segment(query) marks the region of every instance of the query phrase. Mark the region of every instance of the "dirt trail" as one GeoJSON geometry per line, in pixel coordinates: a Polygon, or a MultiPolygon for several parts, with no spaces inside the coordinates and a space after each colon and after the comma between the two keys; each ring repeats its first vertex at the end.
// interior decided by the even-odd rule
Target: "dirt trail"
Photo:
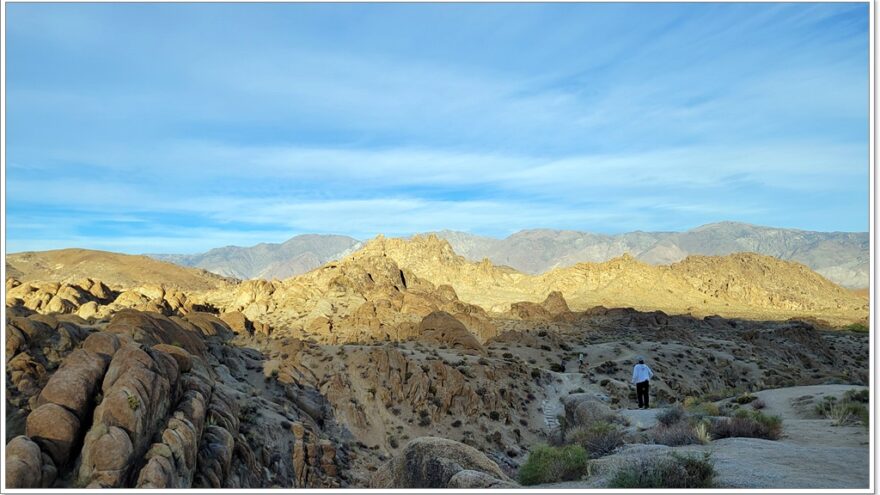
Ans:
{"type": "MultiPolygon", "coordinates": [[[[832,426],[830,420],[817,418],[812,412],[812,404],[826,395],[842,396],[845,391],[864,387],[848,385],[819,385],[768,390],[755,393],[766,403],[765,412],[783,417],[783,437],[777,441],[749,438],[730,438],[713,441],[708,445],[695,445],[672,448],[660,445],[627,445],[613,455],[595,461],[595,475],[587,480],[546,485],[541,486],[549,488],[604,488],[610,473],[619,465],[640,456],[662,454],[668,452],[711,452],[718,475],[716,480],[720,488],[867,488],[869,484],[869,430],[862,426],[832,426]]],[[[659,409],[643,411],[633,410],[620,411],[634,423],[638,421],[646,426],[653,421],[659,409]]]]}
{"type": "Polygon", "coordinates": [[[585,382],[584,375],[580,373],[561,373],[549,372],[552,377],[552,381],[545,390],[547,394],[545,399],[542,402],[542,407],[545,426],[548,436],[556,433],[560,425],[557,417],[565,413],[560,398],[569,394],[571,390],[578,387],[585,388],[585,382]]]}

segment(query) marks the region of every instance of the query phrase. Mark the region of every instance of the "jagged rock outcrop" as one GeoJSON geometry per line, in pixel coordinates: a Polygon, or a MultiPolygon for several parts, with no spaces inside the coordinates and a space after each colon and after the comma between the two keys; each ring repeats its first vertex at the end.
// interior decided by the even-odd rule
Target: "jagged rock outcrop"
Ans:
{"type": "Polygon", "coordinates": [[[93,424],[85,438],[82,453],[82,459],[78,474],[79,485],[91,487],[118,487],[126,485],[135,462],[144,456],[153,436],[159,429],[175,397],[179,369],[176,362],[170,355],[158,350],[129,344],[122,347],[114,354],[102,384],[103,400],[95,410],[93,424]],[[117,454],[111,458],[107,454],[108,450],[117,454]]]}
{"type": "Polygon", "coordinates": [[[537,303],[526,301],[512,303],[510,307],[509,313],[512,317],[523,320],[542,321],[572,321],[577,317],[571,311],[566,301],[561,292],[557,291],[552,291],[542,303],[537,303]]]}
{"type": "Polygon", "coordinates": [[[295,439],[292,455],[292,459],[295,476],[296,487],[318,486],[333,487],[337,485],[333,480],[337,477],[338,473],[336,462],[336,450],[332,442],[326,439],[319,439],[300,422],[295,422],[290,427],[295,439]]]}
{"type": "Polygon", "coordinates": [[[219,308],[238,321],[235,325],[247,331],[247,326],[236,313],[240,313],[252,321],[264,321],[273,328],[283,328],[285,336],[311,338],[328,343],[360,342],[409,339],[418,335],[420,321],[434,311],[445,311],[456,317],[481,341],[498,334],[496,328],[482,308],[461,302],[451,287],[439,290],[432,284],[401,267],[392,258],[370,250],[359,251],[340,261],[328,264],[304,275],[281,282],[249,281],[240,285],[231,293],[207,293],[205,302],[219,308]]]}
{"type": "Polygon", "coordinates": [[[431,344],[445,346],[465,352],[479,354],[486,352],[478,341],[458,319],[443,311],[435,311],[424,318],[419,325],[417,341],[431,344]]]}
{"type": "Polygon", "coordinates": [[[107,317],[121,310],[128,309],[172,315],[181,315],[206,308],[190,299],[187,294],[179,289],[167,288],[163,285],[142,285],[114,291],[101,281],[88,278],[76,282],[42,282],[38,281],[23,283],[13,280],[8,283],[6,306],[13,308],[18,308],[43,314],[74,314],[85,319],[98,319],[107,317]]]}
{"type": "Polygon", "coordinates": [[[320,487],[345,487],[347,476],[339,471],[345,456],[322,429],[336,424],[307,392],[268,380],[264,388],[275,396],[263,409],[252,405],[253,388],[248,381],[249,372],[263,367],[261,353],[230,345],[233,330],[222,319],[196,311],[179,318],[127,309],[117,312],[109,322],[98,322],[99,332],[81,320],[62,321],[54,316],[11,317],[9,324],[7,376],[16,387],[12,396],[7,395],[7,432],[12,439],[7,462],[9,487],[60,486],[159,488],[281,486],[320,487]],[[301,425],[294,433],[286,422],[301,425]]]}
{"type": "Polygon", "coordinates": [[[228,336],[232,334],[221,320],[219,325],[207,316],[197,315],[188,315],[186,319],[176,317],[170,318],[158,313],[148,313],[135,310],[122,310],[115,314],[105,330],[111,333],[128,336],[132,339],[148,346],[153,346],[159,344],[172,344],[183,348],[192,354],[203,355],[206,351],[206,347],[202,337],[209,335],[218,335],[228,336]],[[191,322],[197,322],[202,326],[197,326],[191,322]]]}
{"type": "Polygon", "coordinates": [[[370,487],[375,488],[513,488],[518,486],[492,461],[479,451],[467,445],[447,439],[432,437],[421,437],[410,442],[400,454],[381,467],[375,472],[370,481],[370,487]]]}

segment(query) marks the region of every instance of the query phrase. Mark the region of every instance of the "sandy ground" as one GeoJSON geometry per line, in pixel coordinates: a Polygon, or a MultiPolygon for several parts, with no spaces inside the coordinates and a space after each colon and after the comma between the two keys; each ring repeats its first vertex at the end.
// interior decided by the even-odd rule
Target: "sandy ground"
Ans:
{"type": "MultiPolygon", "coordinates": [[[[749,438],[730,438],[714,441],[707,445],[684,446],[675,448],[659,445],[627,445],[614,454],[594,462],[594,475],[587,480],[539,486],[550,488],[597,488],[606,486],[608,476],[616,466],[643,455],[654,455],[669,452],[711,452],[718,475],[716,479],[719,488],[867,488],[869,484],[869,430],[862,426],[832,426],[830,420],[817,418],[812,412],[812,404],[826,395],[840,396],[847,390],[864,388],[850,385],[817,385],[765,390],[755,394],[767,403],[765,412],[783,417],[784,436],[778,441],[749,438]]],[[[656,421],[656,415],[662,409],[640,410],[620,410],[632,423],[648,427],[656,421]]]]}

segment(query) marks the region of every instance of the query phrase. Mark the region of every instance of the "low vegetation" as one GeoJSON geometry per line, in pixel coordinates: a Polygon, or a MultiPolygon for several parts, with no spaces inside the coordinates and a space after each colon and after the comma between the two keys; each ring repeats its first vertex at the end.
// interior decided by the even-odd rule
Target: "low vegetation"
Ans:
{"type": "Polygon", "coordinates": [[[655,444],[660,444],[670,446],[676,446],[696,444],[702,443],[694,427],[686,421],[680,421],[671,425],[667,426],[661,424],[650,430],[648,434],[648,439],[655,444]]]}
{"type": "Polygon", "coordinates": [[[609,482],[609,488],[713,488],[716,472],[709,453],[702,456],[690,456],[673,453],[667,456],[643,457],[621,467],[613,474],[609,482]]]}
{"type": "Polygon", "coordinates": [[[660,424],[667,427],[682,421],[685,417],[686,413],[683,407],[677,406],[667,408],[657,414],[657,419],[660,424]]]}
{"type": "Polygon", "coordinates": [[[859,323],[854,323],[843,327],[843,330],[852,332],[861,333],[869,333],[869,328],[867,325],[859,323]]]}
{"type": "Polygon", "coordinates": [[[744,437],[778,440],[782,433],[782,420],[777,416],[771,416],[755,410],[739,409],[732,418],[718,418],[711,421],[709,428],[709,432],[713,438],[744,437]]]}
{"type": "Polygon", "coordinates": [[[868,426],[869,422],[869,412],[866,404],[869,399],[869,393],[868,389],[858,390],[853,389],[846,392],[841,400],[831,396],[826,397],[816,405],[815,410],[818,415],[832,420],[832,424],[836,426],[842,426],[858,424],[868,426]]]}
{"type": "Polygon", "coordinates": [[[690,416],[682,406],[673,406],[662,411],[657,415],[658,425],[647,432],[647,439],[652,443],[670,446],[676,446],[698,444],[706,444],[712,440],[707,421],[701,418],[706,411],[702,408],[696,408],[699,412],[690,416]]]}
{"type": "Polygon", "coordinates": [[[683,403],[683,406],[686,411],[694,414],[708,416],[717,416],[721,415],[720,407],[715,403],[695,397],[686,397],[683,403]]]}
{"type": "Polygon", "coordinates": [[[531,451],[525,463],[519,469],[519,482],[523,485],[531,485],[564,481],[570,481],[579,479],[588,473],[589,468],[587,451],[579,445],[568,445],[557,447],[542,445],[531,451]]]}
{"type": "Polygon", "coordinates": [[[566,441],[573,444],[582,446],[592,458],[600,457],[609,454],[624,443],[624,433],[617,425],[604,421],[598,421],[587,426],[580,426],[570,429],[566,434],[566,441]]]}

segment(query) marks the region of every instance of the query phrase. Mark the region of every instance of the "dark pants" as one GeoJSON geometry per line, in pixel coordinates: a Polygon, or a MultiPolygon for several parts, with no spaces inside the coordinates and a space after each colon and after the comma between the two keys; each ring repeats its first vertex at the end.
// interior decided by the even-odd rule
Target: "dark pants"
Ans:
{"type": "Polygon", "coordinates": [[[649,408],[649,382],[647,380],[636,384],[636,391],[639,408],[649,408]]]}

